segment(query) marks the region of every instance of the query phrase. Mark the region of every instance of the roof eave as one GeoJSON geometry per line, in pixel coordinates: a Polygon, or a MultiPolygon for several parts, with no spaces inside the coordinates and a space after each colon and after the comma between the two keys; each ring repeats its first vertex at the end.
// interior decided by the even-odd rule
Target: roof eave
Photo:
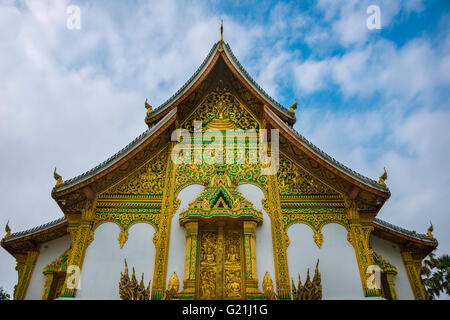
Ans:
{"type": "Polygon", "coordinates": [[[351,183],[370,192],[382,196],[386,201],[390,196],[390,192],[388,188],[381,185],[369,178],[363,176],[348,168],[331,157],[307,140],[284,122],[268,108],[264,109],[268,121],[277,128],[281,130],[292,139],[298,143],[298,144],[307,154],[312,155],[324,165],[327,167],[332,168],[336,170],[351,183]]]}
{"type": "Polygon", "coordinates": [[[57,198],[60,193],[73,188],[77,186],[84,187],[84,183],[92,179],[108,169],[120,165],[122,159],[131,154],[138,151],[145,143],[147,141],[157,133],[165,129],[166,126],[173,121],[176,116],[177,109],[175,108],[162,118],[158,123],[151,127],[124,148],[102,163],[90,170],[76,177],[64,182],[60,186],[52,188],[52,197],[57,198]]]}
{"type": "Polygon", "coordinates": [[[53,240],[58,238],[67,233],[68,220],[64,217],[43,225],[23,231],[14,233],[7,238],[3,238],[0,245],[12,255],[16,253],[17,249],[14,249],[14,245],[18,243],[26,243],[30,250],[33,246],[37,246],[41,243],[53,240]],[[45,241],[43,240],[45,237],[45,241]]]}
{"type": "Polygon", "coordinates": [[[145,121],[149,126],[156,121],[166,113],[172,106],[176,106],[179,102],[195,85],[199,80],[205,76],[207,72],[215,61],[219,53],[219,42],[217,42],[211,49],[207,56],[204,60],[200,66],[195,72],[185,83],[179,90],[163,103],[146,116],[145,121]]]}
{"type": "Polygon", "coordinates": [[[296,122],[296,118],[294,113],[289,112],[289,110],[281,105],[259,86],[257,83],[250,75],[241,64],[232,51],[229,45],[225,44],[223,47],[227,58],[228,58],[234,68],[244,79],[264,102],[269,105],[281,115],[285,117],[285,120],[289,122],[290,125],[292,125],[296,122]]]}

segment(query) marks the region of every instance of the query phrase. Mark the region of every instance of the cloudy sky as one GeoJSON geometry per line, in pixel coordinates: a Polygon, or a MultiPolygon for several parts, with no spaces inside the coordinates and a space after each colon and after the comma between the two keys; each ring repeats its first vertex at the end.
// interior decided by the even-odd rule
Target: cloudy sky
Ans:
{"type": "MultiPolygon", "coordinates": [[[[366,176],[377,180],[386,166],[389,176],[387,183],[392,195],[379,214],[380,219],[425,234],[431,219],[434,226],[434,234],[440,243],[438,254],[450,253],[449,215],[450,159],[450,3],[446,0],[346,0],[294,1],[290,2],[248,1],[243,5],[238,1],[190,1],[22,0],[0,0],[0,151],[2,155],[0,170],[0,225],[2,229],[9,219],[13,233],[60,218],[62,214],[50,195],[54,183],[53,170],[56,166],[65,180],[87,171],[118,151],[145,130],[145,97],[155,107],[164,102],[194,73],[219,37],[220,19],[224,20],[224,40],[229,43],[238,59],[257,82],[280,103],[288,107],[297,99],[299,103],[295,128],[317,146],[345,165],[366,176]],[[366,9],[372,4],[380,7],[381,29],[369,29],[366,24],[371,15],[366,9]],[[80,10],[80,29],[68,28],[74,26],[69,5],[76,5],[80,10]]],[[[14,260],[5,250],[0,250],[0,283],[11,295],[17,279],[14,260]]]]}

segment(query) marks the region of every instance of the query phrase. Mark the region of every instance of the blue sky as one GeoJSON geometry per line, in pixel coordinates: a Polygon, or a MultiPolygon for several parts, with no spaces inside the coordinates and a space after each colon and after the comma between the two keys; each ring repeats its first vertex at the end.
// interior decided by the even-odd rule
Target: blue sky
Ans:
{"type": "MultiPolygon", "coordinates": [[[[60,218],[61,212],[49,195],[54,183],[52,176],[55,165],[64,179],[72,178],[92,168],[119,150],[145,130],[145,97],[155,107],[164,102],[194,73],[219,37],[220,20],[224,19],[224,38],[247,71],[269,94],[286,107],[298,101],[296,130],[337,160],[367,177],[378,179],[385,166],[389,175],[387,183],[392,195],[379,214],[381,219],[424,234],[432,219],[440,245],[438,253],[450,253],[448,194],[450,187],[450,138],[448,126],[450,122],[450,2],[445,0],[344,0],[296,1],[288,2],[254,1],[106,1],[0,0],[0,122],[1,178],[0,226],[9,220],[14,233],[60,218]],[[380,6],[381,30],[369,30],[365,24],[369,16],[365,11],[370,4],[380,6]],[[67,7],[72,4],[80,6],[81,29],[67,29],[67,7]]],[[[16,279],[14,259],[2,250],[0,254],[0,285],[11,292],[16,279]]]]}

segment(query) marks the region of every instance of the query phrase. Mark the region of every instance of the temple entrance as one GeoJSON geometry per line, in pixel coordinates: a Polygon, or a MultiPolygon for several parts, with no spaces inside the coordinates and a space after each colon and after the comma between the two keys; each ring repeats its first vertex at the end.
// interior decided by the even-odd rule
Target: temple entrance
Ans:
{"type": "Polygon", "coordinates": [[[252,203],[241,194],[224,169],[219,167],[204,191],[183,211],[179,213],[180,224],[186,228],[186,246],[185,275],[183,283],[183,290],[178,297],[185,299],[259,299],[265,297],[259,292],[256,265],[255,232],[258,225],[262,224],[262,212],[254,208],[252,203]]]}
{"type": "Polygon", "coordinates": [[[245,295],[246,291],[244,277],[244,254],[243,227],[242,222],[235,221],[234,223],[230,223],[218,222],[214,224],[199,226],[199,239],[197,273],[197,279],[195,299],[245,299],[245,295]]]}

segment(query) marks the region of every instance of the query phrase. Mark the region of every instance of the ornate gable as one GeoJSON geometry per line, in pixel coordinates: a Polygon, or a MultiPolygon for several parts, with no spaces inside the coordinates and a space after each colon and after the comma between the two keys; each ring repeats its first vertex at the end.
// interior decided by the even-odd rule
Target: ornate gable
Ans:
{"type": "Polygon", "coordinates": [[[212,178],[210,183],[205,189],[197,198],[196,200],[190,203],[187,209],[180,213],[180,224],[184,225],[188,221],[199,219],[208,219],[221,218],[254,220],[260,224],[262,223],[262,212],[254,208],[252,203],[243,196],[232,182],[226,171],[219,168],[212,178]]]}

